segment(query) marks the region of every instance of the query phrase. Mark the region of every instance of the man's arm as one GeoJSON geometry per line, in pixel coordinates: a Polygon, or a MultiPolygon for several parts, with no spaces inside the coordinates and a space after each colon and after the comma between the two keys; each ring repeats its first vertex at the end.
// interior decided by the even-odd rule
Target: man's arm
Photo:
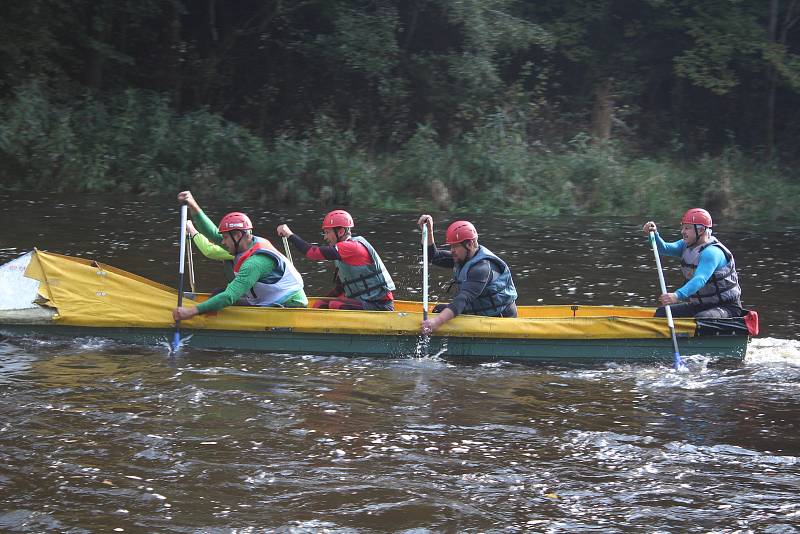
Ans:
{"type": "Polygon", "coordinates": [[[234,258],[228,251],[221,246],[212,243],[202,234],[196,231],[191,237],[191,241],[204,256],[210,259],[219,261],[230,260],[234,258]]]}
{"type": "Polygon", "coordinates": [[[216,226],[204,213],[190,191],[186,190],[179,193],[177,198],[179,203],[187,205],[194,221],[199,227],[199,231],[214,243],[222,243],[222,237],[216,226]]]}
{"type": "Polygon", "coordinates": [[[435,244],[430,244],[428,247],[428,253],[429,263],[439,267],[448,268],[452,269],[454,266],[454,261],[451,252],[446,249],[438,249],[435,244]]]}
{"type": "Polygon", "coordinates": [[[427,334],[433,332],[444,324],[463,312],[467,305],[480,295],[483,291],[491,276],[491,265],[488,259],[479,262],[470,269],[467,276],[467,280],[459,286],[459,292],[453,300],[442,312],[422,322],[422,333],[427,334]]]}
{"type": "Polygon", "coordinates": [[[208,218],[202,210],[199,210],[193,214],[192,219],[198,231],[206,237],[210,241],[215,244],[221,244],[223,240],[223,236],[218,230],[217,226],[208,218]]]}
{"type": "Polygon", "coordinates": [[[680,240],[668,243],[664,241],[660,234],[656,232],[655,237],[657,248],[660,254],[675,257],[680,257],[682,254],[685,247],[685,243],[682,239],[680,240]]]}
{"type": "Polygon", "coordinates": [[[652,221],[648,221],[643,226],[642,230],[644,235],[649,238],[650,231],[654,233],[655,241],[658,252],[663,255],[674,256],[681,256],[685,245],[684,244],[683,240],[676,241],[671,243],[666,243],[660,235],[656,223],[652,221]]]}
{"type": "Polygon", "coordinates": [[[289,241],[306,257],[314,261],[341,260],[342,258],[336,247],[330,246],[324,246],[312,245],[303,240],[301,237],[294,233],[289,237],[289,241]]]}

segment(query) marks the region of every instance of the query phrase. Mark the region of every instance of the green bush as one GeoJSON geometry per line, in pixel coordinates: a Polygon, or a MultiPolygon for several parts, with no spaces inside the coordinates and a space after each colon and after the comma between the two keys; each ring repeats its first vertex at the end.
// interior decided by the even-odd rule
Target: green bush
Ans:
{"type": "MultiPolygon", "coordinates": [[[[272,197],[279,202],[300,202],[317,201],[325,204],[348,205],[355,200],[366,205],[380,205],[379,189],[375,187],[378,170],[367,156],[365,150],[356,143],[355,136],[351,131],[341,130],[325,115],[318,115],[315,120],[314,127],[301,136],[284,134],[275,139],[270,150],[264,154],[265,175],[260,184],[278,184],[277,194],[272,197]]],[[[267,196],[266,188],[261,191],[267,196]]]]}
{"type": "Polygon", "coordinates": [[[432,125],[421,125],[397,150],[375,154],[366,150],[371,144],[323,113],[316,116],[312,128],[300,133],[285,132],[268,142],[206,110],[181,115],[172,110],[164,96],[132,90],[102,99],[84,94],[65,102],[51,97],[39,83],[24,84],[0,109],[0,180],[8,188],[59,191],[124,191],[146,194],[164,194],[190,187],[237,200],[253,197],[265,202],[369,206],[394,209],[429,208],[552,216],[566,214],[644,216],[663,220],[692,206],[704,206],[723,216],[765,220],[798,220],[794,199],[800,197],[800,184],[784,169],[747,158],[733,145],[718,155],[706,155],[695,161],[675,160],[674,153],[648,158],[631,152],[618,142],[597,143],[585,134],[575,135],[570,143],[547,145],[535,129],[542,124],[533,107],[514,103],[472,119],[473,127],[443,144],[432,125]]]}
{"type": "Polygon", "coordinates": [[[181,116],[172,111],[165,97],[146,92],[130,90],[104,100],[86,96],[71,103],[62,103],[50,98],[39,84],[30,84],[19,88],[13,99],[5,104],[0,112],[0,159],[4,163],[0,172],[3,182],[14,188],[48,189],[58,191],[83,191],[98,192],[114,190],[153,193],[196,185],[218,187],[231,182],[247,183],[257,181],[263,172],[265,148],[262,141],[244,129],[207,112],[196,112],[181,116]]]}

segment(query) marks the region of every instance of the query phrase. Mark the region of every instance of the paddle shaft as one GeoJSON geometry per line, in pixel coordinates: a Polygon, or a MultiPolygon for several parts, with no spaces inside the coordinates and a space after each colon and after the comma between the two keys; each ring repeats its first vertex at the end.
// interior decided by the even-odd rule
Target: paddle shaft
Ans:
{"type": "Polygon", "coordinates": [[[188,208],[186,204],[182,204],[181,209],[180,238],[180,246],[178,280],[178,299],[177,304],[179,308],[182,305],[184,278],[185,259],[186,251],[186,232],[187,212],[188,208]]]}
{"type": "Polygon", "coordinates": [[[196,293],[195,282],[195,278],[193,264],[193,253],[191,243],[191,237],[187,234],[186,238],[187,244],[187,260],[189,279],[190,289],[192,293],[196,293]]]}
{"type": "MultiPolygon", "coordinates": [[[[676,371],[683,367],[683,365],[679,351],[671,309],[669,305],[665,305],[665,310],[674,350],[674,364],[676,371]]],[[[650,242],[653,250],[657,268],[660,286],[662,294],[666,294],[667,291],[657,246],[654,231],[650,231],[649,236],[650,242]]]]}
{"type": "Polygon", "coordinates": [[[428,311],[428,229],[427,224],[424,224],[422,228],[422,238],[423,260],[423,319],[427,321],[428,311]]]}
{"type": "MultiPolygon", "coordinates": [[[[186,240],[186,230],[187,214],[188,208],[186,204],[181,205],[180,241],[178,288],[177,307],[181,308],[183,298],[184,276],[184,267],[186,240]]],[[[176,320],[175,325],[175,332],[172,345],[172,350],[176,351],[180,343],[180,320],[176,320]]]]}
{"type": "Polygon", "coordinates": [[[293,261],[287,237],[283,236],[282,239],[285,251],[286,256],[293,265],[293,261]]]}

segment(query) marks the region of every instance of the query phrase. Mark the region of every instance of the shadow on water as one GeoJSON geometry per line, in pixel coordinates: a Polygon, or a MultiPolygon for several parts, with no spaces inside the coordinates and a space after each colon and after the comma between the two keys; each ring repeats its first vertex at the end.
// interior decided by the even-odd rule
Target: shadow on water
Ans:
{"type": "MultiPolygon", "coordinates": [[[[443,357],[375,358],[247,353],[186,349],[171,357],[167,348],[122,345],[98,339],[67,340],[7,339],[0,342],[0,456],[1,530],[14,532],[109,531],[211,532],[281,530],[292,532],[481,531],[792,531],[800,517],[797,499],[800,351],[796,314],[794,233],[746,226],[728,234],[720,223],[720,235],[738,255],[747,304],[759,308],[767,334],[753,341],[744,364],[726,366],[687,354],[688,373],[676,373],[665,365],[521,365],[504,361],[455,365],[443,357]]],[[[476,220],[487,245],[510,260],[524,303],[650,304],[657,285],[650,252],[638,233],[639,220],[539,219],[476,220]]],[[[167,202],[134,200],[107,210],[105,198],[4,198],[0,219],[7,226],[23,214],[38,223],[0,237],[0,262],[35,246],[73,255],[90,256],[170,285],[174,282],[177,207],[167,202]]],[[[418,213],[355,214],[359,229],[378,246],[396,278],[400,298],[419,294],[421,284],[414,222],[418,213]]],[[[277,211],[209,203],[206,210],[215,217],[233,207],[248,210],[267,236],[284,220],[305,237],[317,237],[320,210],[277,211]]],[[[299,266],[312,289],[329,288],[329,266],[300,260],[299,266]]],[[[201,287],[219,285],[217,266],[195,256],[201,287]]],[[[433,300],[443,298],[447,272],[432,271],[433,300]]],[[[437,238],[449,216],[437,216],[437,238]]],[[[668,281],[677,282],[676,265],[669,265],[668,281]]]]}

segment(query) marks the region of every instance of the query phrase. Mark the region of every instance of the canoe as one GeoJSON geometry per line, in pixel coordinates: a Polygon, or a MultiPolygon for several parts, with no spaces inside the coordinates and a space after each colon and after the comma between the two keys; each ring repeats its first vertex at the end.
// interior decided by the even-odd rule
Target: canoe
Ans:
{"type": "MultiPolygon", "coordinates": [[[[358,355],[398,357],[434,355],[457,360],[671,362],[674,356],[667,320],[653,317],[655,308],[627,306],[587,306],[581,305],[519,306],[519,318],[493,318],[461,315],[446,324],[426,340],[421,339],[422,304],[418,302],[398,301],[393,312],[231,306],[219,312],[198,316],[181,323],[182,343],[188,347],[281,353],[358,355]]],[[[98,337],[140,344],[167,344],[175,330],[171,314],[177,299],[176,289],[96,261],[34,250],[0,267],[0,333],[12,336],[33,336],[98,337]]],[[[682,354],[699,354],[714,358],[743,360],[750,337],[758,333],[758,314],[750,312],[743,318],[717,320],[675,319],[675,327],[682,354]]],[[[207,294],[185,294],[184,305],[191,305],[208,298],[207,294]]]]}

